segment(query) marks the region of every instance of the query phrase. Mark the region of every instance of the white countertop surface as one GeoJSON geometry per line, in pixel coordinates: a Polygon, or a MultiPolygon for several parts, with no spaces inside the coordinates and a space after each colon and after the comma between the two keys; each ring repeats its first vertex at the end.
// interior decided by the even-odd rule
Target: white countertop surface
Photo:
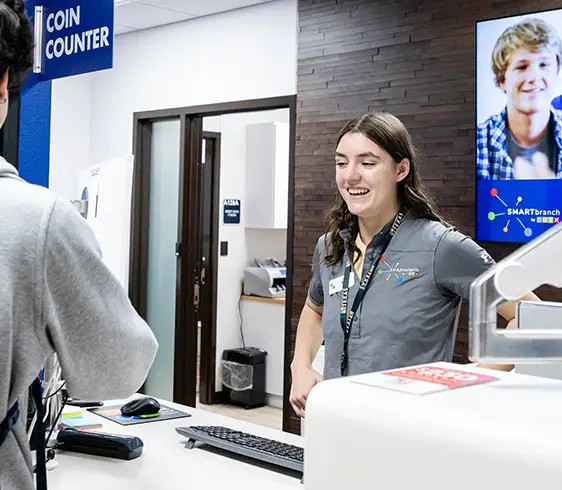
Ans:
{"type": "MultiPolygon", "coordinates": [[[[303,439],[292,434],[165,401],[160,401],[165,405],[190,413],[193,417],[164,421],[157,421],[129,426],[123,426],[101,417],[103,425],[102,432],[119,433],[138,436],[144,443],[143,455],[135,460],[125,461],[76,453],[57,451],[56,460],[59,464],[48,473],[49,490],[99,490],[104,489],[134,490],[149,489],[153,490],[211,488],[221,488],[231,490],[257,488],[271,490],[296,488],[301,490],[300,474],[255,463],[242,457],[226,455],[222,452],[197,444],[191,451],[185,448],[186,439],[174,431],[176,427],[192,425],[223,425],[303,447],[303,439]]],[[[121,401],[107,401],[106,406],[121,403],[121,401]]]]}

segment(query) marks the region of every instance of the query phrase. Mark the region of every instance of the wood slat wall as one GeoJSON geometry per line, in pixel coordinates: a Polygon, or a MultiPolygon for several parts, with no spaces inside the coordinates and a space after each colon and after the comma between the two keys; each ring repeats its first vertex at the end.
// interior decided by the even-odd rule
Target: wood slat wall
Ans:
{"type": "MultiPolygon", "coordinates": [[[[323,232],[322,218],[335,194],[333,155],[336,135],[346,121],[367,112],[384,109],[400,117],[410,130],[423,159],[420,169],[425,182],[435,194],[442,213],[453,220],[462,231],[473,236],[475,225],[475,21],[561,7],[560,0],[520,0],[516,1],[470,0],[299,0],[298,67],[298,92],[295,193],[294,268],[293,288],[291,358],[298,319],[306,297],[313,251],[317,239],[323,232]]],[[[456,345],[455,362],[465,362],[467,353],[467,316],[464,308],[456,345]]],[[[296,433],[300,432],[300,421],[290,410],[285,410],[284,429],[296,433]]],[[[495,259],[501,259],[516,248],[509,245],[488,245],[487,249],[495,259]]],[[[538,292],[543,299],[562,301],[562,293],[557,290],[542,288],[538,292]]],[[[286,365],[285,398],[289,393],[290,370],[286,365]]]]}

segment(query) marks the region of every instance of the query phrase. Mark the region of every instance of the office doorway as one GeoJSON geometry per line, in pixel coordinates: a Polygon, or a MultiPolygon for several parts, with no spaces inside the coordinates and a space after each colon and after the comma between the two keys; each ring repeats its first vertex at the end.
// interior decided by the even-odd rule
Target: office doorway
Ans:
{"type": "MultiPolygon", "coordinates": [[[[276,377],[277,388],[266,396],[265,410],[271,405],[279,411],[280,429],[283,386],[289,381],[283,378],[287,359],[285,346],[290,342],[290,324],[293,220],[294,142],[296,97],[291,96],[135,114],[135,162],[131,240],[130,293],[132,302],[154,330],[161,344],[159,355],[144,387],[145,393],[218,412],[226,400],[221,378],[221,358],[225,349],[262,344],[260,336],[275,338],[275,348],[267,346],[270,378],[276,377]],[[246,141],[249,124],[257,125],[256,131],[273,132],[273,141],[284,137],[287,142],[283,150],[288,165],[272,171],[272,178],[285,182],[285,188],[276,194],[277,204],[273,203],[275,224],[265,225],[248,222],[254,209],[262,210],[267,206],[246,206],[247,197],[228,185],[249,179],[241,158],[237,163],[233,146],[246,141]],[[266,265],[283,268],[286,275],[284,298],[245,298],[242,281],[245,267],[254,262],[249,255],[266,265]],[[249,328],[252,307],[271,308],[275,304],[280,313],[277,317],[275,334],[265,328],[257,330],[257,338],[249,328]],[[255,247],[259,242],[268,242],[277,252],[262,254],[255,247]],[[234,268],[239,272],[236,286],[227,278],[234,268]],[[236,323],[224,319],[233,315],[236,323]],[[241,264],[231,265],[234,258],[241,264]]],[[[249,418],[260,409],[247,410],[237,406],[249,418]]],[[[253,185],[262,195],[266,186],[253,185]]]]}
{"type": "Polygon", "coordinates": [[[221,136],[220,172],[218,191],[220,199],[218,226],[219,252],[216,258],[217,289],[212,312],[216,314],[215,383],[216,400],[223,403],[213,405],[205,402],[202,396],[198,399],[200,408],[278,428],[282,426],[286,276],[290,133],[289,129],[290,111],[288,107],[270,110],[247,111],[202,117],[202,131],[212,131],[221,136]],[[242,390],[245,385],[252,389],[242,390]],[[239,397],[240,391],[247,392],[239,397]]]}

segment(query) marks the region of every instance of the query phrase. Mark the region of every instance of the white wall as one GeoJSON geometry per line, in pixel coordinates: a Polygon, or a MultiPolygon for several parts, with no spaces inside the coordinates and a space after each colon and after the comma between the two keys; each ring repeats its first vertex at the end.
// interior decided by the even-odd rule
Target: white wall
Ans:
{"type": "Polygon", "coordinates": [[[297,0],[278,0],[270,2],[170,25],[119,35],[115,40],[113,69],[66,79],[53,81],[52,109],[53,119],[51,137],[51,188],[66,195],[76,186],[78,172],[86,166],[130,153],[132,149],[133,119],[134,112],[295,94],[297,66],[297,0]]]}
{"type": "Polygon", "coordinates": [[[283,408],[284,351],[285,304],[272,304],[245,299],[241,301],[241,315],[243,320],[244,336],[248,346],[255,346],[266,351],[266,403],[277,408],[283,408]]]}
{"type": "Polygon", "coordinates": [[[90,164],[91,90],[92,80],[90,75],[80,75],[64,79],[57,80],[52,83],[51,141],[49,179],[49,187],[69,200],[80,198],[79,189],[80,172],[90,164]]]}
{"type": "MultiPolygon", "coordinates": [[[[286,259],[286,230],[246,229],[244,225],[247,211],[245,201],[246,126],[253,123],[266,122],[289,122],[289,109],[224,115],[203,119],[203,130],[221,132],[220,203],[225,199],[241,199],[241,223],[237,225],[223,225],[221,220],[219,227],[219,241],[228,241],[228,256],[218,258],[217,326],[216,355],[217,360],[216,389],[221,390],[220,373],[220,360],[225,349],[241,347],[239,303],[244,269],[254,258],[262,259],[273,258],[281,262],[286,259]]],[[[277,366],[270,363],[269,368],[282,372],[282,354],[281,365],[277,366]]],[[[283,342],[278,347],[282,353],[283,342]]],[[[253,347],[263,347],[258,344],[253,347]]],[[[273,354],[273,359],[279,358],[273,354]]]]}
{"type": "Polygon", "coordinates": [[[281,261],[286,259],[286,247],[287,233],[285,229],[262,230],[263,229],[245,229],[246,256],[248,260],[255,258],[262,260],[270,258],[274,258],[281,261]]]}
{"type": "Polygon", "coordinates": [[[125,35],[117,40],[115,52],[115,68],[107,73],[93,74],[92,93],[92,146],[91,157],[94,162],[125,153],[131,149],[134,112],[158,109],[292,94],[296,93],[296,63],[297,11],[296,0],[277,1],[167,26],[125,35]]]}

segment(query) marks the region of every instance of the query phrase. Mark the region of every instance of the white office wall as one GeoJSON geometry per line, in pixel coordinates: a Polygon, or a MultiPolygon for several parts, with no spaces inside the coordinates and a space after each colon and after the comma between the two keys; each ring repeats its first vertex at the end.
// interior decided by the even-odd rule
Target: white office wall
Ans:
{"type": "Polygon", "coordinates": [[[80,171],[88,165],[132,153],[133,113],[141,111],[296,94],[297,63],[297,0],[277,0],[241,9],[118,36],[114,42],[114,69],[53,81],[52,106],[50,186],[54,191],[73,198],[80,171]]]}
{"type": "Polygon", "coordinates": [[[91,95],[91,76],[88,74],[52,81],[51,138],[49,178],[49,188],[69,200],[80,198],[79,189],[79,181],[81,173],[90,163],[91,95]]]}
{"type": "Polygon", "coordinates": [[[284,357],[285,305],[260,302],[248,300],[242,300],[241,305],[241,314],[244,322],[243,326],[245,339],[248,346],[257,346],[267,352],[266,359],[266,404],[282,409],[283,401],[284,357]]]}
{"type": "Polygon", "coordinates": [[[91,158],[96,162],[131,150],[134,112],[176,107],[292,94],[296,94],[297,50],[297,0],[279,0],[277,1],[158,28],[127,34],[117,39],[115,50],[115,68],[108,72],[93,75],[92,90],[92,144],[91,158]]]}
{"type": "MultiPolygon", "coordinates": [[[[217,328],[216,353],[217,360],[216,389],[221,390],[220,375],[220,360],[225,349],[241,347],[240,320],[239,305],[244,269],[255,257],[261,260],[272,258],[282,262],[286,259],[286,230],[271,229],[245,229],[246,210],[245,199],[246,125],[263,122],[289,122],[289,108],[273,111],[266,111],[232,114],[206,118],[203,121],[203,130],[221,132],[220,192],[221,212],[223,199],[241,199],[241,223],[237,225],[222,225],[222,214],[219,229],[219,241],[228,241],[228,256],[218,257],[217,328]]],[[[282,372],[282,361],[280,365],[271,365],[267,368],[282,372]]],[[[283,352],[283,343],[279,343],[278,348],[283,352]]],[[[273,162],[263,162],[264,165],[273,164],[273,162]]],[[[264,347],[258,344],[253,347],[264,347]]],[[[262,320],[267,323],[267,317],[262,320]]]]}
{"type": "Polygon", "coordinates": [[[269,258],[273,258],[281,261],[286,259],[286,244],[287,234],[286,229],[275,229],[271,230],[253,229],[247,229],[245,232],[246,256],[248,260],[256,259],[265,260],[269,258]]]}

